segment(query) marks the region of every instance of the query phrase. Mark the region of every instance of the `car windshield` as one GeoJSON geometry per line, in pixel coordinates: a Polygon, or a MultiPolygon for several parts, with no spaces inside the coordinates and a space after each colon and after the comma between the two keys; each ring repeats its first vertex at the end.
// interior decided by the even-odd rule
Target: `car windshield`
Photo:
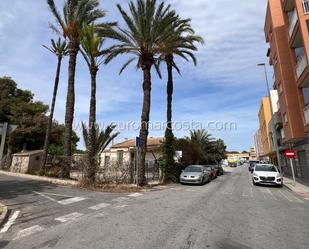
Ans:
{"type": "Polygon", "coordinates": [[[209,171],[213,169],[209,166],[208,166],[205,168],[209,171]]]}
{"type": "Polygon", "coordinates": [[[202,168],[200,167],[194,166],[190,166],[188,167],[183,171],[188,172],[202,172],[202,168]]]}
{"type": "Polygon", "coordinates": [[[255,170],[256,171],[260,171],[273,172],[277,172],[276,167],[272,165],[256,165],[255,170]]]}

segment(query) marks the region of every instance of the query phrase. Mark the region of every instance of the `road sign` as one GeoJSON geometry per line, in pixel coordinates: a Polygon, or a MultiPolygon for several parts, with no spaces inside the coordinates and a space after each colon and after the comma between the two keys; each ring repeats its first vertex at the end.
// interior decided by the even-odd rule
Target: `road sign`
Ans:
{"type": "Polygon", "coordinates": [[[140,137],[136,137],[136,146],[137,148],[141,148],[141,138],[140,137]]]}
{"type": "Polygon", "coordinates": [[[293,149],[289,149],[285,151],[284,154],[286,158],[293,159],[296,157],[296,151],[292,150],[293,149]]]}

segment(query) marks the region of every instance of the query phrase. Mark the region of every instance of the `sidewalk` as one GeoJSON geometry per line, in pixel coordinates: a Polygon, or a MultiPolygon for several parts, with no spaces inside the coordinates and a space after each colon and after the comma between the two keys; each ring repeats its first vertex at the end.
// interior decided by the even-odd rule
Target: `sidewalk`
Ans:
{"type": "Polygon", "coordinates": [[[290,178],[284,177],[283,181],[284,185],[292,191],[301,196],[307,199],[309,199],[309,184],[306,182],[301,181],[297,180],[295,186],[293,180],[290,178]]]}

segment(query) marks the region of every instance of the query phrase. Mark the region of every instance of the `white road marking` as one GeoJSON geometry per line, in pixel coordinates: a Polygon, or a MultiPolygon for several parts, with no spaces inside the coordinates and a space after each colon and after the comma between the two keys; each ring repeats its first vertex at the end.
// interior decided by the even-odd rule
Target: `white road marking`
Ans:
{"type": "Polygon", "coordinates": [[[304,198],[305,200],[309,200],[309,198],[304,198]]]}
{"type": "Polygon", "coordinates": [[[74,197],[72,198],[67,199],[59,201],[58,202],[58,203],[63,205],[67,205],[81,201],[85,200],[87,198],[79,197],[74,197]]]}
{"type": "Polygon", "coordinates": [[[56,218],[54,219],[57,221],[59,221],[63,223],[69,221],[73,221],[82,216],[84,215],[81,213],[75,212],[73,213],[67,214],[67,215],[56,218]]]}
{"type": "Polygon", "coordinates": [[[37,225],[21,230],[17,233],[17,237],[12,240],[16,240],[33,234],[40,232],[44,230],[44,228],[38,225],[37,225]]]}
{"type": "Polygon", "coordinates": [[[57,200],[43,193],[39,192],[33,191],[33,193],[37,194],[45,198],[54,202],[57,202],[57,200]]]}
{"type": "Polygon", "coordinates": [[[56,196],[60,197],[64,197],[71,198],[75,196],[72,196],[66,195],[53,193],[45,192],[40,192],[32,191],[39,194],[45,194],[45,196],[48,195],[56,196]]]}
{"type": "Polygon", "coordinates": [[[273,198],[273,199],[277,200],[277,199],[273,193],[272,193],[270,189],[266,189],[266,193],[267,191],[273,198]]]}
{"type": "Polygon", "coordinates": [[[265,194],[265,190],[264,189],[260,189],[260,190],[262,194],[264,199],[267,199],[265,194]]]}
{"type": "Polygon", "coordinates": [[[291,196],[293,201],[294,198],[294,201],[300,203],[305,203],[303,201],[299,199],[291,193],[290,192],[286,192],[286,196],[287,194],[290,198],[291,196]]]}
{"type": "Polygon", "coordinates": [[[0,231],[0,234],[3,233],[7,232],[9,228],[13,225],[14,222],[17,218],[20,212],[18,209],[17,211],[15,211],[11,217],[10,217],[8,221],[0,231]]]}
{"type": "Polygon", "coordinates": [[[246,194],[246,190],[243,190],[242,197],[248,197],[248,194],[246,194]]]}
{"type": "Polygon", "coordinates": [[[94,206],[89,207],[89,209],[95,210],[99,210],[108,206],[110,206],[110,204],[106,203],[101,203],[99,204],[98,204],[94,206]]]}
{"type": "Polygon", "coordinates": [[[280,190],[279,189],[279,193],[284,197],[290,202],[292,202],[291,198],[289,197],[280,190]]]}
{"type": "Polygon", "coordinates": [[[114,202],[121,202],[131,199],[127,197],[119,197],[112,200],[114,202]]]}
{"type": "Polygon", "coordinates": [[[138,193],[134,193],[132,194],[127,195],[130,197],[139,197],[143,195],[144,194],[138,193]]]}
{"type": "Polygon", "coordinates": [[[47,199],[62,205],[66,205],[81,201],[86,199],[87,198],[80,197],[76,197],[65,195],[50,193],[40,192],[32,191],[35,193],[47,199]],[[69,198],[67,199],[66,199],[58,201],[50,196],[50,195],[55,196],[69,198]]]}
{"type": "Polygon", "coordinates": [[[117,209],[128,207],[127,206],[129,205],[119,205],[117,206],[113,207],[117,209]]]}

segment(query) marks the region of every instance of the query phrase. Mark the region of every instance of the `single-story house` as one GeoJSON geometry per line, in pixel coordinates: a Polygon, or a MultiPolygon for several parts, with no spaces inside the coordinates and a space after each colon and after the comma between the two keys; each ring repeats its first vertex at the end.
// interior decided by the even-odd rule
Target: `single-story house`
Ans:
{"type": "MultiPolygon", "coordinates": [[[[124,141],[120,143],[115,144],[109,149],[104,151],[101,155],[101,166],[107,165],[111,163],[117,163],[122,164],[127,163],[134,164],[136,157],[136,149],[135,145],[136,141],[135,139],[130,139],[124,141]]],[[[156,164],[157,164],[158,160],[162,157],[161,146],[165,138],[157,138],[149,137],[147,143],[146,166],[151,167],[156,164]]]]}
{"type": "Polygon", "coordinates": [[[19,153],[13,154],[11,166],[10,170],[12,171],[10,172],[25,173],[34,173],[39,171],[40,170],[40,166],[43,153],[43,150],[35,150],[33,151],[24,151],[19,153]]]}

